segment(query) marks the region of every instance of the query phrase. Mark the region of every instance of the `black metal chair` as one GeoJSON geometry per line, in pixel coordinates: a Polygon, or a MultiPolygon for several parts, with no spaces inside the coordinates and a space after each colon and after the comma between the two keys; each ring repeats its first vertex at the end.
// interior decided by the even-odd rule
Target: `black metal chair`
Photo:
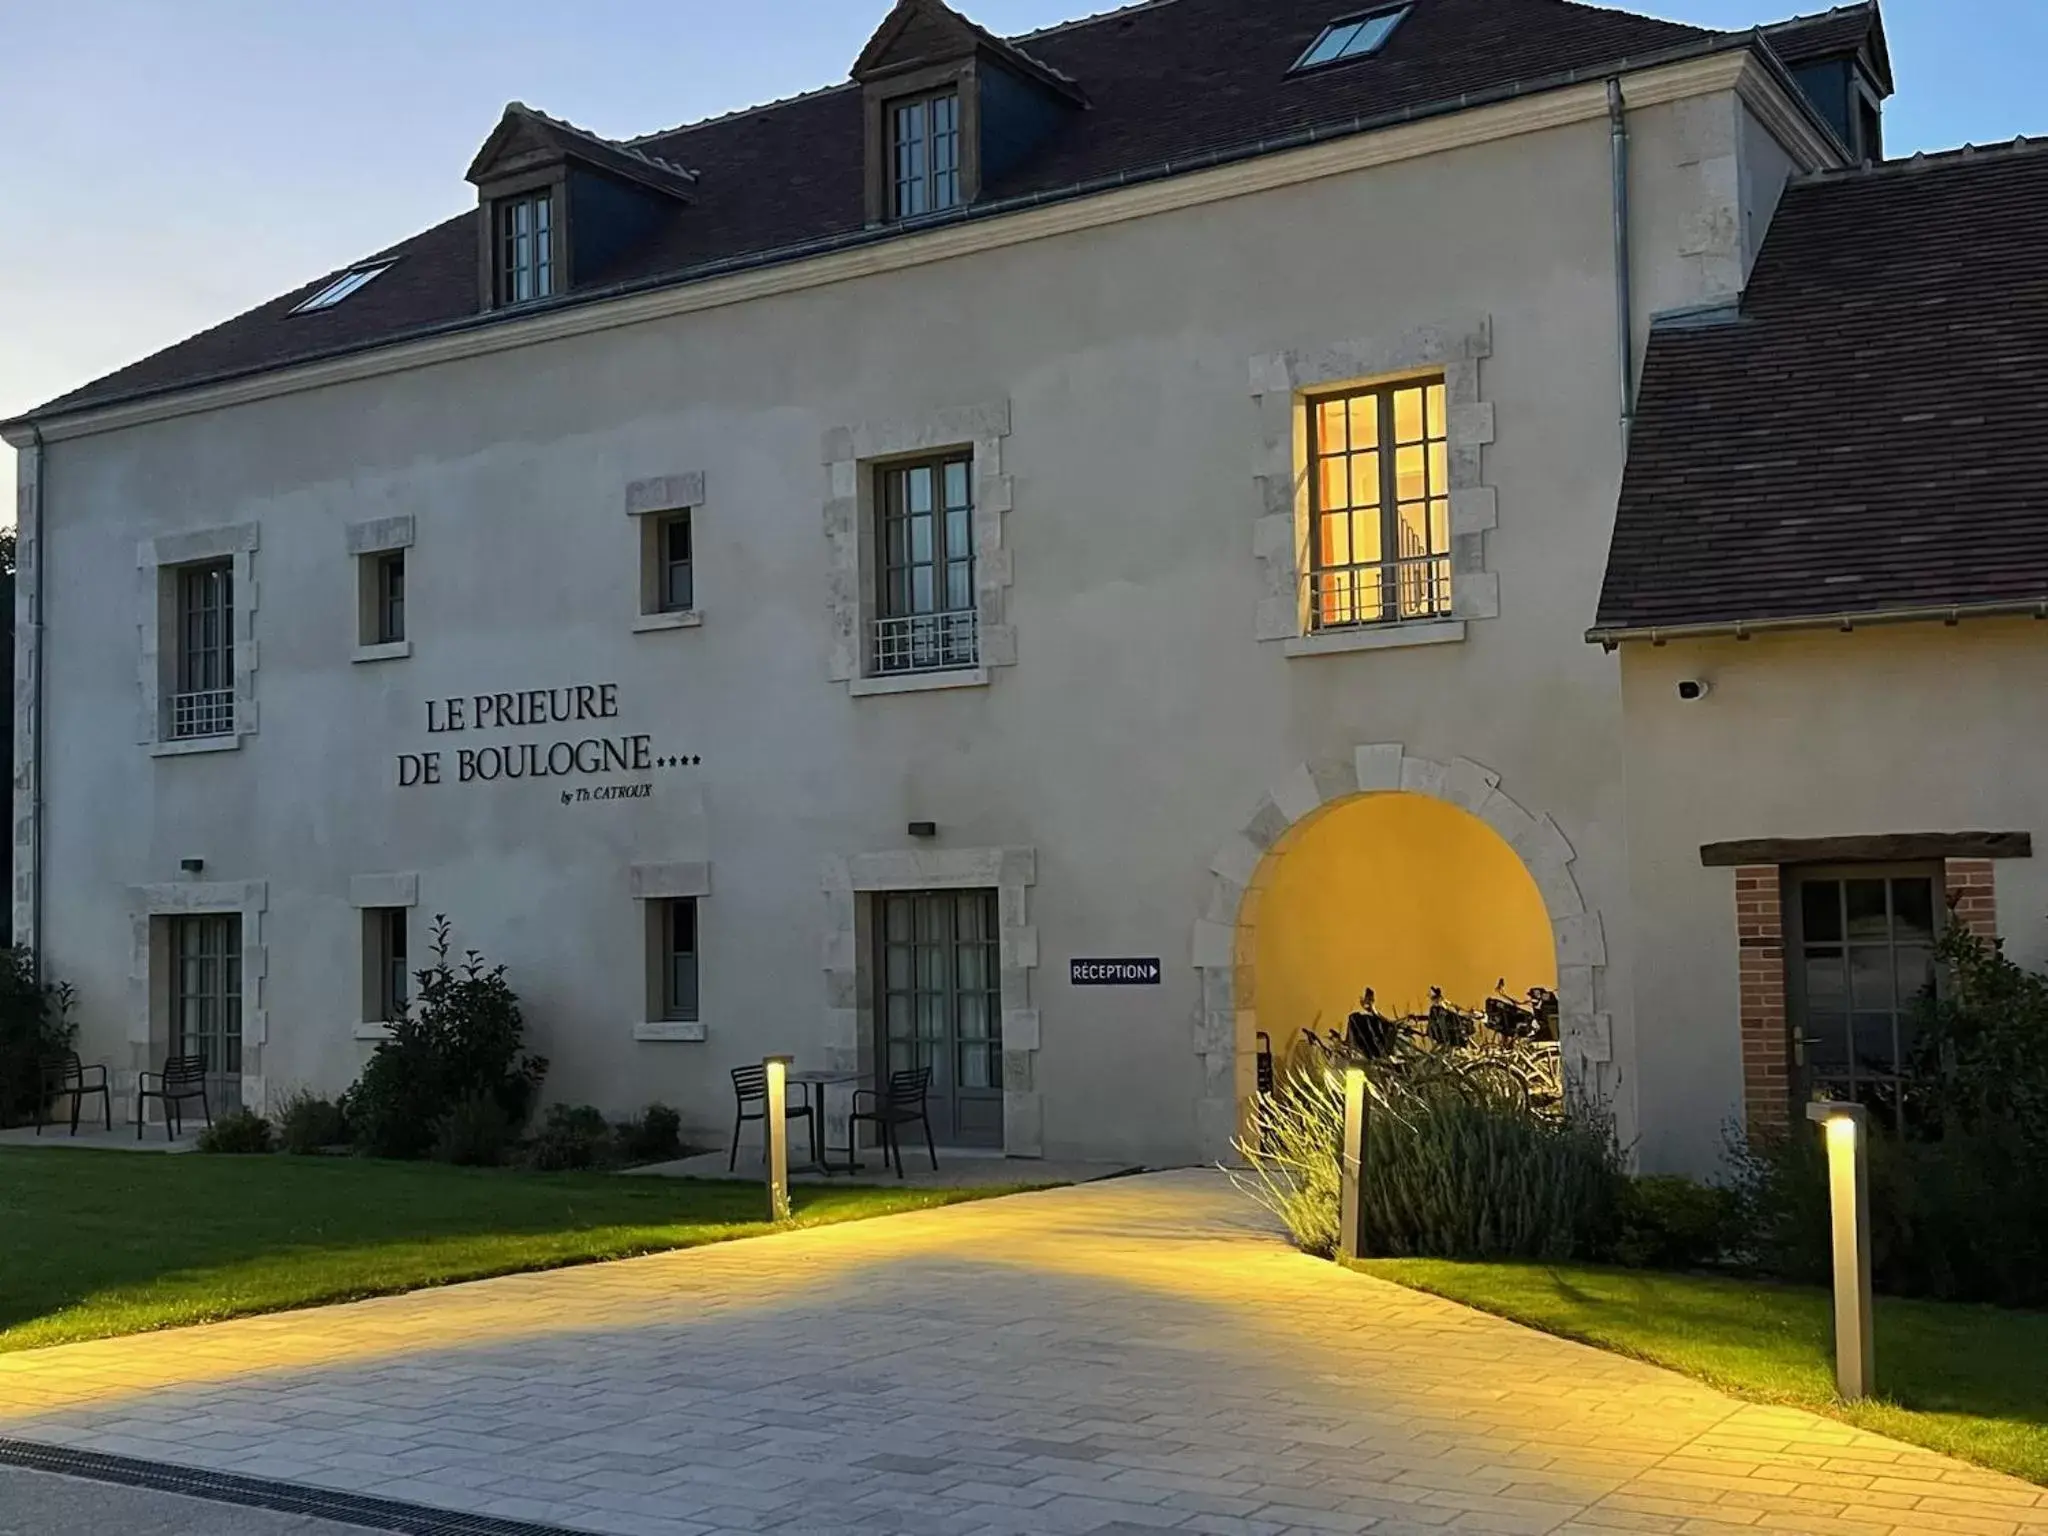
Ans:
{"type": "Polygon", "coordinates": [[[853,1111],[849,1118],[849,1138],[859,1122],[874,1124],[888,1159],[892,1159],[900,1180],[904,1175],[897,1127],[914,1123],[922,1124],[933,1171],[938,1169],[935,1144],[928,1116],[927,1097],[932,1075],[931,1067],[923,1067],[890,1073],[886,1090],[879,1093],[873,1089],[857,1089],[854,1094],[853,1111]],[[862,1109],[862,1099],[870,1101],[873,1107],[862,1109]]]}
{"type": "MultiPolygon", "coordinates": [[[[737,1151],[743,1126],[749,1121],[761,1121],[765,1125],[767,1110],[766,1067],[757,1064],[730,1069],[737,1102],[735,1126],[729,1156],[729,1172],[736,1168],[737,1151]],[[749,1112],[749,1105],[758,1105],[757,1109],[749,1112]]],[[[790,1105],[785,1098],[785,1121],[803,1119],[811,1122],[814,1147],[818,1128],[810,1103],[790,1105]]]]}
{"type": "Polygon", "coordinates": [[[160,1073],[139,1073],[135,1107],[137,1140],[143,1140],[145,1104],[148,1099],[156,1099],[164,1105],[167,1141],[182,1133],[182,1113],[178,1105],[193,1098],[199,1099],[206,1126],[211,1127],[210,1107],[206,1092],[206,1070],[204,1058],[198,1055],[168,1056],[160,1073]]]}
{"type": "Polygon", "coordinates": [[[71,1098],[70,1135],[77,1135],[83,1098],[96,1094],[101,1097],[106,1130],[111,1131],[111,1098],[105,1064],[83,1065],[76,1051],[45,1056],[39,1063],[39,1088],[36,1125],[37,1136],[48,1121],[47,1110],[51,1099],[67,1095],[71,1098]]]}

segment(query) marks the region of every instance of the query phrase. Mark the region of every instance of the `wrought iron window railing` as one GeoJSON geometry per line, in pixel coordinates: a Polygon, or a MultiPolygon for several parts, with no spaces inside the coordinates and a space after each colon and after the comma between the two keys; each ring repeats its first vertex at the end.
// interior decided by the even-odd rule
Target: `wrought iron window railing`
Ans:
{"type": "Polygon", "coordinates": [[[873,627],[873,669],[879,675],[973,667],[978,663],[978,616],[973,609],[877,619],[873,627]]]}
{"type": "Polygon", "coordinates": [[[1452,612],[1452,562],[1447,556],[1427,555],[1313,570],[1306,577],[1306,596],[1311,628],[1318,630],[1345,629],[1448,617],[1452,612]]]}
{"type": "Polygon", "coordinates": [[[171,700],[171,737],[179,740],[232,734],[235,727],[233,689],[223,688],[175,693],[171,700]]]}

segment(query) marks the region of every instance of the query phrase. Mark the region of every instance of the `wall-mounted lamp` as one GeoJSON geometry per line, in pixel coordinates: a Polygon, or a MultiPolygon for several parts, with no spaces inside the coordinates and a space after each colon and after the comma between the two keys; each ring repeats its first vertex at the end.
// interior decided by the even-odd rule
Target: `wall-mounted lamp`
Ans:
{"type": "Polygon", "coordinates": [[[180,859],[180,870],[189,874],[198,874],[204,870],[205,862],[203,858],[189,857],[180,859]]]}
{"type": "Polygon", "coordinates": [[[1846,1400],[1862,1399],[1874,1390],[1874,1329],[1868,1181],[1868,1113],[1863,1105],[1845,1102],[1817,1102],[1807,1105],[1807,1118],[1823,1126],[1828,1160],[1832,1226],[1835,1335],[1838,1392],[1846,1400]]]}
{"type": "Polygon", "coordinates": [[[937,836],[937,824],[932,821],[913,821],[908,824],[908,835],[913,838],[928,839],[937,836]]]}

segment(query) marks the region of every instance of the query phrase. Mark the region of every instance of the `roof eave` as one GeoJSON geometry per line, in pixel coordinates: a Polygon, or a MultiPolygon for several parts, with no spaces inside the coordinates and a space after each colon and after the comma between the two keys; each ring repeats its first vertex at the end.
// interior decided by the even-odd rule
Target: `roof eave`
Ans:
{"type": "Polygon", "coordinates": [[[1783,616],[1763,616],[1676,624],[1597,626],[1585,632],[1586,643],[1598,644],[1610,650],[1630,641],[1661,645],[1674,640],[1717,638],[1745,639],[1764,633],[1827,629],[1847,632],[1864,627],[1909,623],[1941,623],[1950,627],[1968,619],[2027,617],[2048,621],[2048,592],[2036,598],[1980,603],[1949,603],[1783,616]]]}

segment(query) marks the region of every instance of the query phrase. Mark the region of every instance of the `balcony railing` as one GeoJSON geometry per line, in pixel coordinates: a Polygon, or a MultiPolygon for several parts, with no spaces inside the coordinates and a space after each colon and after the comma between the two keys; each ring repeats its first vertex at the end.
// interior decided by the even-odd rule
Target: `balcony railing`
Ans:
{"type": "Polygon", "coordinates": [[[233,689],[212,689],[173,694],[171,702],[171,738],[180,740],[232,734],[235,727],[233,689]]]}
{"type": "Polygon", "coordinates": [[[1429,555],[1315,570],[1306,575],[1306,596],[1310,627],[1314,630],[1333,630],[1393,624],[1449,617],[1452,612],[1452,564],[1449,556],[1429,555]]]}
{"type": "Polygon", "coordinates": [[[875,673],[883,675],[974,667],[978,662],[978,618],[974,609],[878,619],[874,624],[873,665],[875,673]]]}

